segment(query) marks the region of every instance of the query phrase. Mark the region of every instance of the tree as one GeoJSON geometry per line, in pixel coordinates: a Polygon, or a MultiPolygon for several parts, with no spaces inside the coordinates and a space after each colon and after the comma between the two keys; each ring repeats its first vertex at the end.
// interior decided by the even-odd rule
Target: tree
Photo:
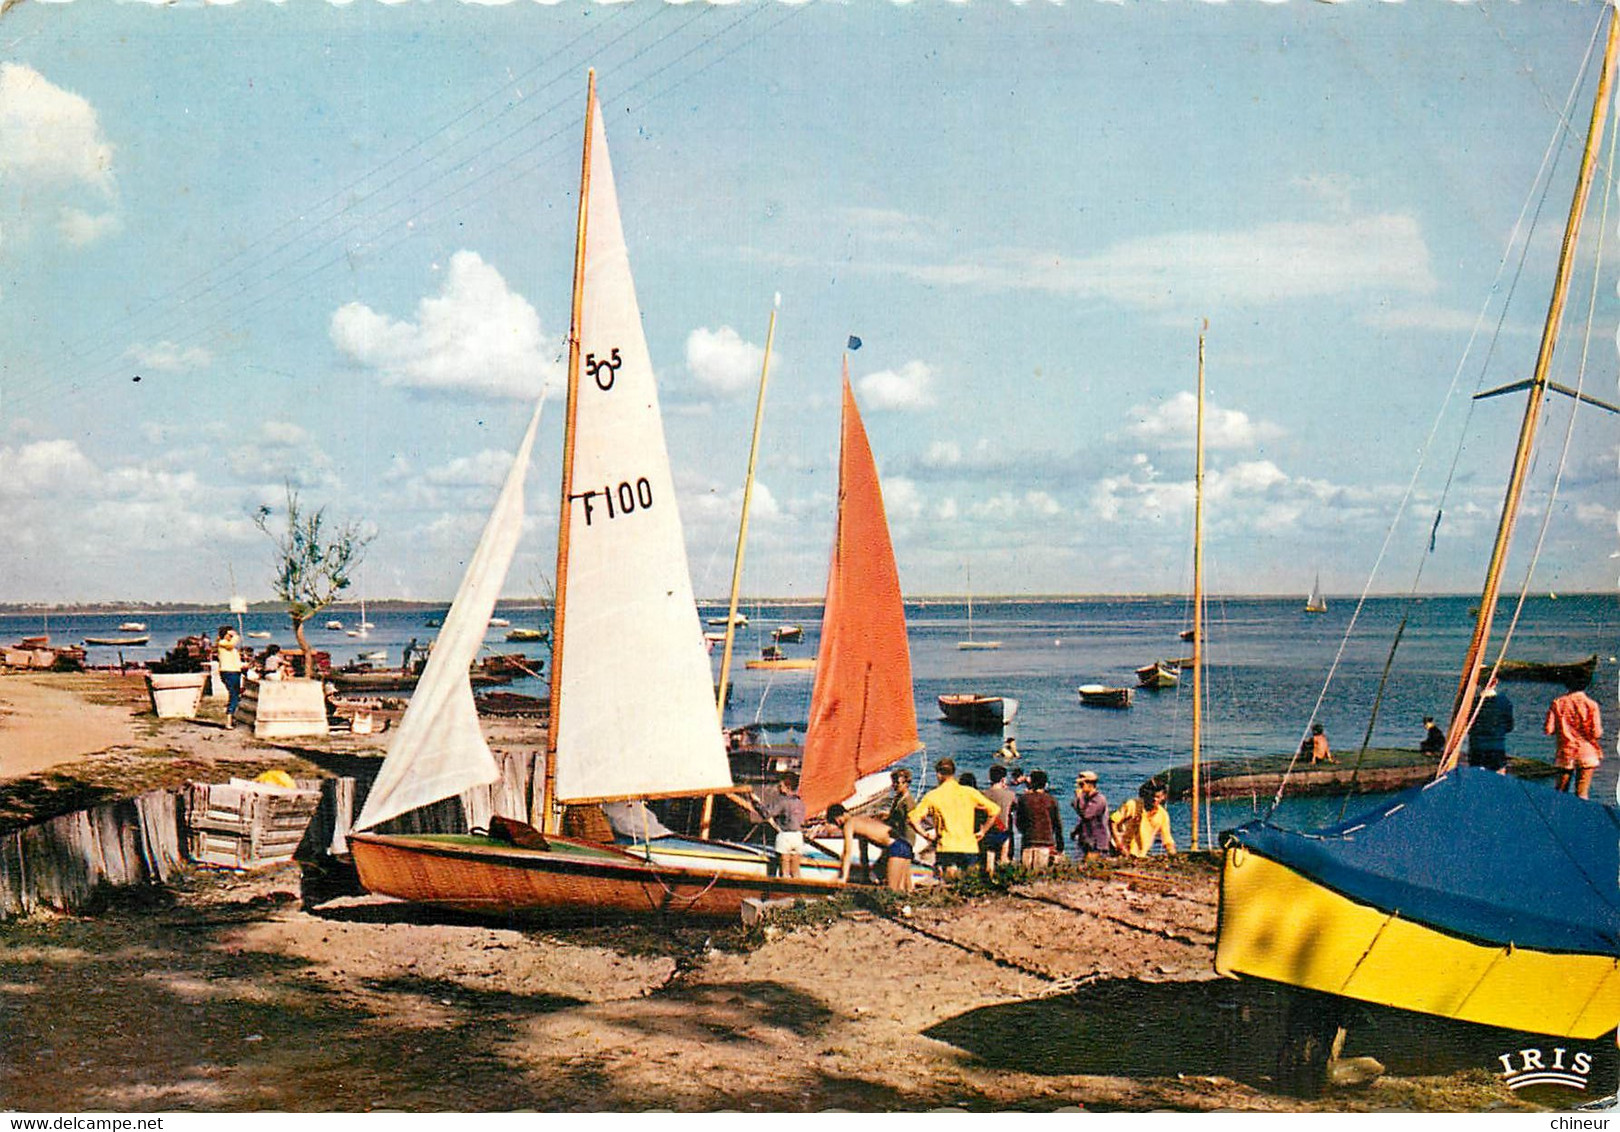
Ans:
{"type": "Polygon", "coordinates": [[[261,505],[253,520],[276,544],[276,572],[271,583],[277,596],[288,604],[293,631],[303,654],[305,677],[315,675],[314,654],[305,637],[304,624],[332,602],[349,586],[351,572],[359,563],[372,536],[363,534],[359,521],[328,525],[324,507],[309,513],[301,505],[298,493],[287,483],[285,520],[281,530],[271,530],[272,508],[261,505]]]}

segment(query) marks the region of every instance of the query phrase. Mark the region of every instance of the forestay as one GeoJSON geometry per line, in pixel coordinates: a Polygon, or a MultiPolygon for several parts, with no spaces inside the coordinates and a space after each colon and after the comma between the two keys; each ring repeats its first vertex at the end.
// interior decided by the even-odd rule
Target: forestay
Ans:
{"type": "Polygon", "coordinates": [[[480,729],[468,671],[477,656],[521,533],[524,504],[524,482],[544,401],[535,409],[501,491],[456,594],[355,828],[364,830],[390,818],[498,779],[498,770],[480,729]]]}
{"type": "Polygon", "coordinates": [[[573,460],[568,543],[558,573],[566,574],[552,719],[556,734],[555,797],[562,802],[698,794],[732,787],[714,697],[713,683],[693,595],[651,364],[641,326],[601,117],[593,105],[580,332],[580,373],[571,424],[573,460]]]}

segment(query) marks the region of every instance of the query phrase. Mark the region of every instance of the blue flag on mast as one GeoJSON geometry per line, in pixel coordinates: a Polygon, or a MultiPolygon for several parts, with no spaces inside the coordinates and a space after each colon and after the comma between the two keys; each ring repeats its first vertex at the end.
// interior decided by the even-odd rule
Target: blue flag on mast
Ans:
{"type": "Polygon", "coordinates": [[[852,351],[860,349],[862,345],[862,341],[858,336],[850,335],[848,338],[848,348],[852,351]]]}

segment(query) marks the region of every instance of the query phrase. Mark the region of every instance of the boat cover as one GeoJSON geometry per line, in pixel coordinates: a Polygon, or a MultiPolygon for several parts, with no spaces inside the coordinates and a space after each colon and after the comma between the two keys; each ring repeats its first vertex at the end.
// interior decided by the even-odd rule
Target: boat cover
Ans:
{"type": "Polygon", "coordinates": [[[1483,942],[1554,952],[1620,956],[1620,810],[1537,784],[1466,766],[1425,785],[1406,790],[1356,818],[1312,832],[1288,831],[1261,819],[1226,833],[1227,843],[1240,845],[1352,900],[1447,933],[1483,942]]]}

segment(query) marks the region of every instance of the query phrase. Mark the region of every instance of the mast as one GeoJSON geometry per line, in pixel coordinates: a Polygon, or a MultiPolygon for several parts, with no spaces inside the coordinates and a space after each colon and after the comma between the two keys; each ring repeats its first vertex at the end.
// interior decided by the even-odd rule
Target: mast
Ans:
{"type": "MultiPolygon", "coordinates": [[[[767,388],[769,365],[781,295],[777,294],[770,314],[744,489],[725,634],[719,684],[717,690],[717,709],[723,726],[736,626],[736,621],[750,510],[767,388]]],[[[701,817],[700,836],[708,838],[713,810],[713,794],[705,795],[701,817]]]]}
{"type": "Polygon", "coordinates": [[[1195,457],[1195,513],[1193,591],[1194,622],[1193,639],[1193,697],[1191,743],[1191,842],[1194,850],[1200,848],[1200,797],[1201,715],[1203,699],[1203,668],[1202,645],[1204,633],[1203,556],[1204,415],[1205,395],[1205,337],[1209,323],[1205,318],[1198,340],[1198,376],[1195,457]]]}
{"type": "Polygon", "coordinates": [[[552,636],[552,664],[549,684],[550,716],[548,725],[541,811],[543,830],[557,833],[556,794],[556,763],[561,703],[561,674],[564,651],[565,611],[568,582],[568,563],[575,438],[581,358],[581,335],[592,140],[596,102],[594,69],[589,70],[579,198],[570,324],[568,342],[567,393],[558,530],[552,636]]]}
{"type": "Polygon", "coordinates": [[[1525,408],[1495,540],[1486,573],[1476,625],[1466,653],[1444,751],[1437,768],[1437,776],[1454,769],[1473,717],[1478,690],[1480,663],[1489,641],[1505,561],[1521,501],[1548,385],[1548,375],[1557,341],[1582,220],[1590,194],[1600,136],[1606,118],[1620,36],[1620,9],[1611,9],[1607,41],[1578,178],[1563,238],[1553,291],[1533,375],[1529,382],[1525,408]]]}

